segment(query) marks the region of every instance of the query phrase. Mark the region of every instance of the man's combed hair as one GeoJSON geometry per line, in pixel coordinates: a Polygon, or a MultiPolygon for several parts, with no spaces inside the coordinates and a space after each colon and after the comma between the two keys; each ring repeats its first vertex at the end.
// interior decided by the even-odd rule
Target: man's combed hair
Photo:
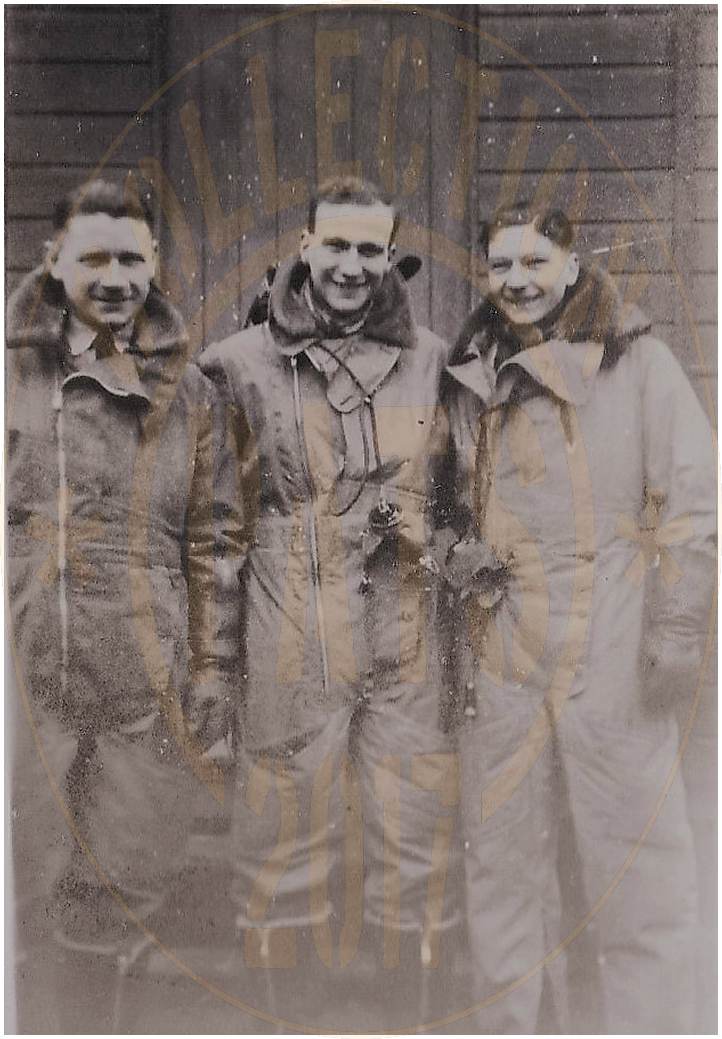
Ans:
{"type": "Polygon", "coordinates": [[[125,184],[98,179],[81,186],[66,194],[56,205],[53,216],[53,226],[56,231],[63,230],[74,216],[101,213],[116,218],[127,217],[143,221],[153,230],[153,217],[150,206],[125,184]]]}
{"type": "Polygon", "coordinates": [[[569,249],[574,241],[574,233],[572,225],[565,213],[559,209],[537,209],[527,202],[520,203],[502,208],[489,220],[482,223],[479,236],[479,243],[485,256],[488,255],[489,243],[496,233],[507,227],[532,225],[538,233],[548,238],[561,248],[569,249]]]}
{"type": "Polygon", "coordinates": [[[383,191],[373,183],[354,176],[344,176],[326,180],[318,187],[309,204],[307,227],[312,233],[315,229],[316,213],[319,205],[323,203],[364,205],[369,206],[381,203],[394,209],[394,220],[391,237],[392,242],[397,229],[399,218],[394,199],[391,195],[383,191]]]}

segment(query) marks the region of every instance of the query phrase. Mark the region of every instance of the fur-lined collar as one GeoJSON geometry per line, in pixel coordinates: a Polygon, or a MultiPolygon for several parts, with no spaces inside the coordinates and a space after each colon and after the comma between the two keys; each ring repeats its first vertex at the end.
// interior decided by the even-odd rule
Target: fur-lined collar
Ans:
{"type": "MultiPolygon", "coordinates": [[[[303,286],[309,269],[299,259],[281,265],[272,287],[269,310],[269,323],[278,347],[286,354],[294,354],[306,348],[310,341],[327,338],[329,333],[319,328],[304,299],[303,286]]],[[[412,316],[408,291],[402,277],[392,268],[384,279],[375,297],[369,314],[357,336],[374,342],[394,347],[411,348],[416,345],[416,331],[412,316]]]]}
{"type": "Polygon", "coordinates": [[[519,351],[531,348],[546,340],[557,340],[569,343],[600,343],[604,346],[601,368],[613,367],[630,343],[648,332],[651,326],[643,312],[635,306],[624,309],[618,293],[610,278],[597,267],[581,271],[575,287],[545,323],[544,328],[512,326],[490,300],[484,300],[465,323],[452,352],[451,365],[459,362],[464,358],[472,339],[481,355],[485,354],[495,342],[506,358],[519,351]]]}
{"type": "MultiPolygon", "coordinates": [[[[41,268],[37,268],[25,277],[9,301],[7,323],[7,348],[33,347],[61,351],[64,347],[64,326],[67,315],[67,308],[61,286],[41,268]]],[[[181,316],[155,286],[151,286],[147,300],[136,323],[133,339],[133,347],[145,355],[177,352],[186,349],[187,336],[181,316]]]]}
{"type": "Polygon", "coordinates": [[[649,331],[650,325],[640,310],[633,306],[624,317],[620,299],[610,280],[598,270],[591,269],[581,273],[574,290],[547,319],[542,326],[512,326],[490,300],[486,300],[472,313],[455,345],[447,372],[455,381],[467,387],[489,407],[501,406],[513,397],[518,400],[535,391],[532,386],[543,387],[561,400],[580,406],[589,398],[597,371],[614,366],[631,342],[649,331]],[[522,372],[533,381],[518,380],[522,372]],[[501,378],[504,372],[512,373],[512,378],[501,378]]]}

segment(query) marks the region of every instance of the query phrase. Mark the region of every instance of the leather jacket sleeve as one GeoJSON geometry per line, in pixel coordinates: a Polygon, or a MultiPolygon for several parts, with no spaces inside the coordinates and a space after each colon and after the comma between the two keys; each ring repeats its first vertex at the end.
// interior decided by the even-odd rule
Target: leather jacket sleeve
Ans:
{"type": "Polygon", "coordinates": [[[196,411],[196,435],[190,498],[186,521],[186,541],[189,605],[189,637],[191,653],[191,693],[188,713],[197,737],[208,746],[224,736],[232,727],[242,668],[242,603],[239,579],[245,556],[244,522],[233,416],[213,384],[198,372],[201,394],[196,411]]]}

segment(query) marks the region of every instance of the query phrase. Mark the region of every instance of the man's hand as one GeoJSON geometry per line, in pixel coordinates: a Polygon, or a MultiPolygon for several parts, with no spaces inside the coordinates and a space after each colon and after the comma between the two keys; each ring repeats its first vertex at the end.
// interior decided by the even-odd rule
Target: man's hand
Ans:
{"type": "Polygon", "coordinates": [[[204,752],[215,748],[215,744],[227,743],[232,726],[231,700],[227,685],[219,679],[207,679],[193,685],[186,715],[189,732],[201,746],[204,752]]]}
{"type": "Polygon", "coordinates": [[[484,608],[491,609],[498,603],[502,596],[508,580],[508,568],[495,554],[484,541],[477,539],[461,541],[451,547],[448,553],[444,570],[445,579],[462,600],[473,594],[479,598],[484,608]]]}

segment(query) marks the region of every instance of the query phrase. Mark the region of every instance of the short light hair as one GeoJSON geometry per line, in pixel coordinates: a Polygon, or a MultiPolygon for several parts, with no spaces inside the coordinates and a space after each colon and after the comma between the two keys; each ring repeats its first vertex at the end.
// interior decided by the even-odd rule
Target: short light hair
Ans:
{"type": "Polygon", "coordinates": [[[562,210],[537,208],[526,202],[520,203],[502,208],[489,220],[482,223],[479,236],[479,243],[484,255],[488,256],[489,245],[492,238],[504,228],[517,226],[532,225],[538,233],[548,238],[555,244],[568,251],[574,243],[574,232],[571,222],[562,210]]]}
{"type": "Polygon", "coordinates": [[[150,207],[136,192],[127,189],[123,184],[101,179],[96,179],[69,192],[56,204],[53,216],[53,227],[56,232],[63,230],[74,216],[101,213],[116,218],[126,217],[143,221],[153,232],[153,217],[150,207]]]}
{"type": "Polygon", "coordinates": [[[383,191],[374,183],[355,176],[344,176],[329,179],[321,183],[311,198],[308,211],[307,228],[310,232],[314,231],[318,206],[323,203],[338,204],[351,204],[370,206],[380,203],[393,209],[394,216],[390,242],[393,242],[398,227],[399,217],[395,201],[391,195],[383,191]]]}

